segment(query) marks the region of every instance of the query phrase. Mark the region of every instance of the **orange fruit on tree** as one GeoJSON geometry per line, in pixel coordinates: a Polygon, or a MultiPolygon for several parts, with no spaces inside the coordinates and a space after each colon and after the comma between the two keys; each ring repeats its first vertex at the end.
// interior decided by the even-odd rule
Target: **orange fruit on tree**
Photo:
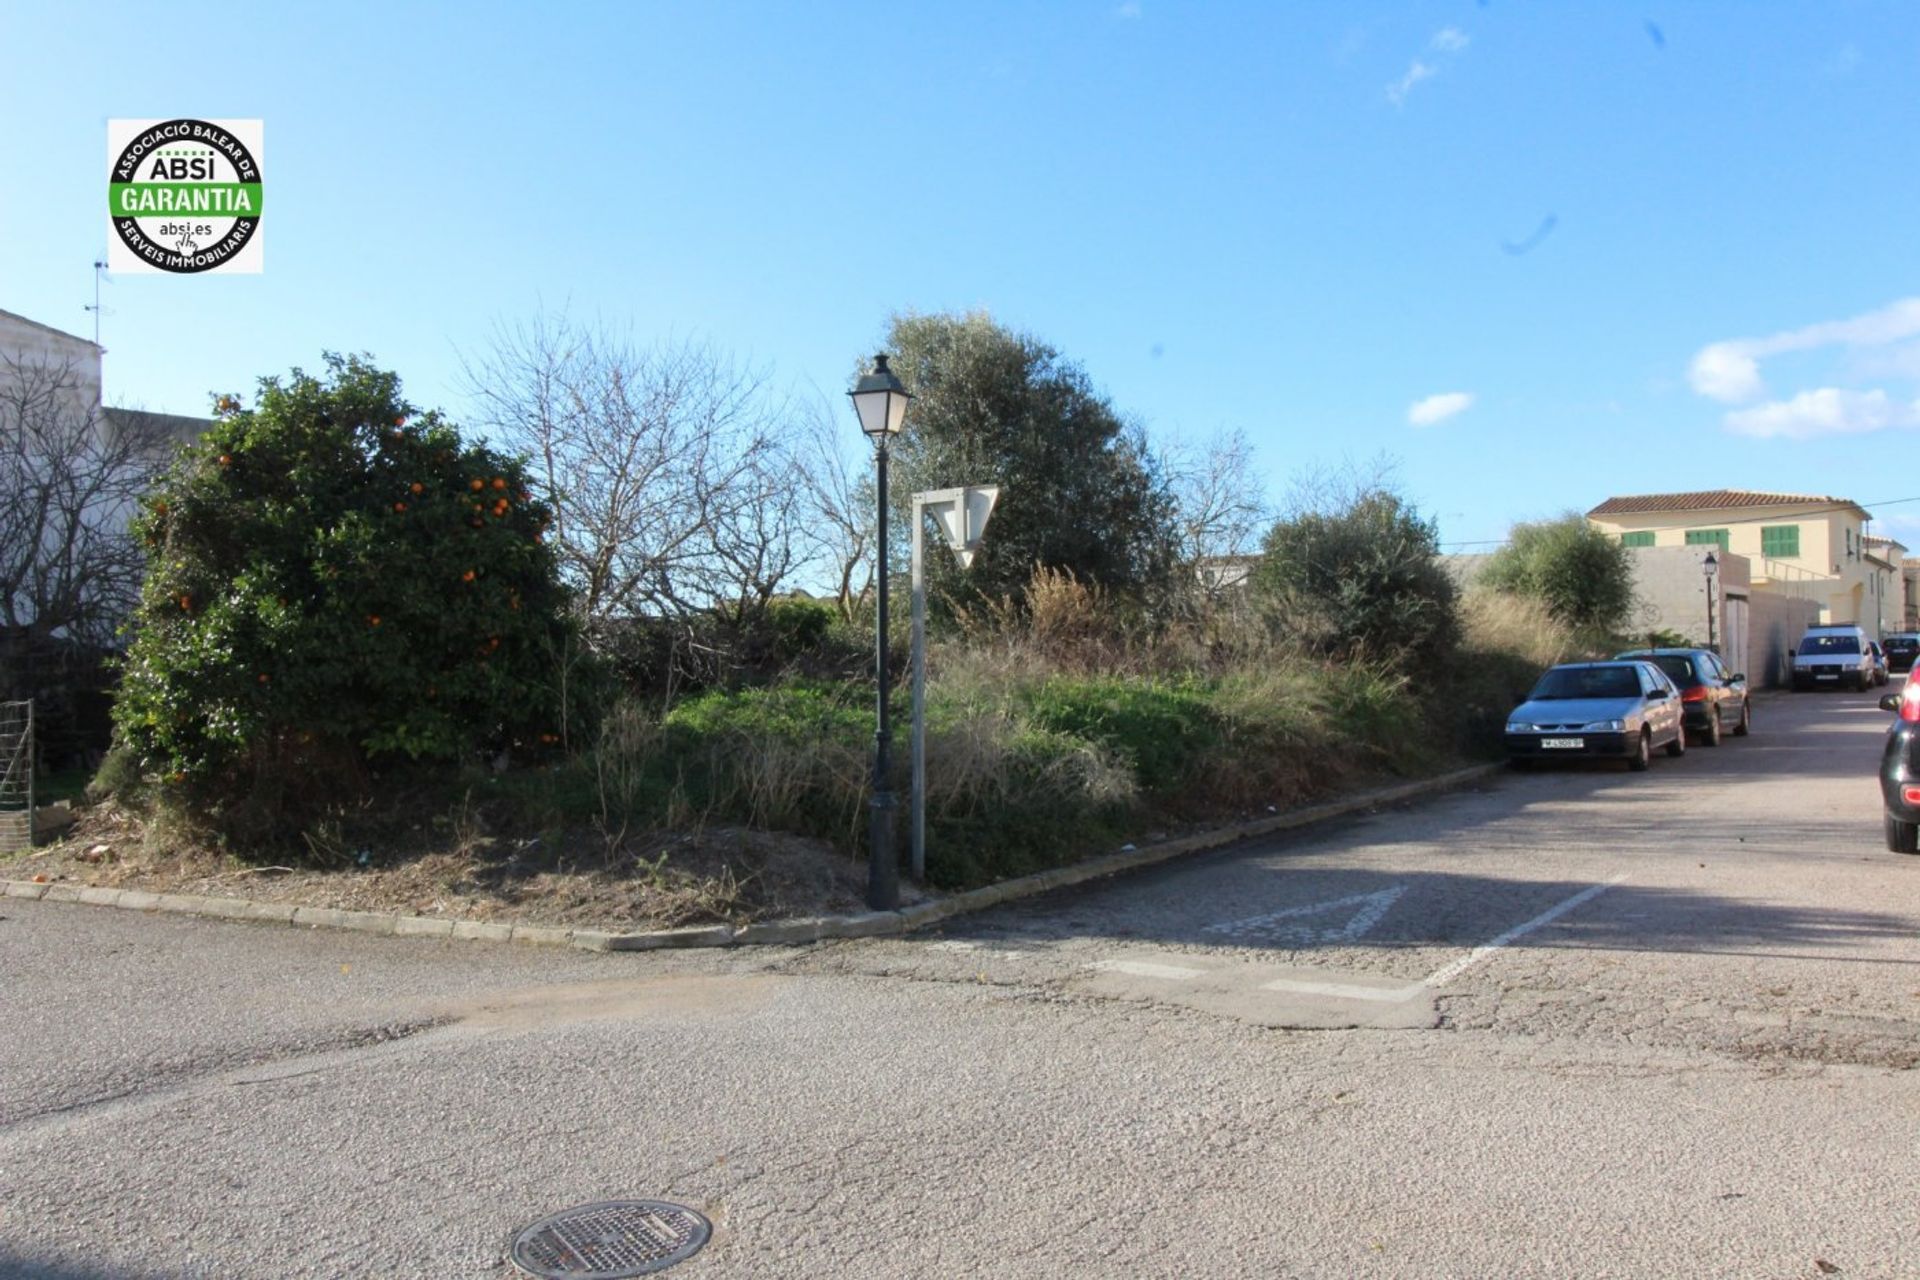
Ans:
{"type": "Polygon", "coordinates": [[[381,624],[381,617],[376,614],[369,614],[367,620],[371,627],[379,627],[381,624]]]}
{"type": "Polygon", "coordinates": [[[409,486],[410,492],[417,496],[423,493],[425,487],[422,482],[415,481],[409,486]]]}
{"type": "Polygon", "coordinates": [[[475,580],[476,574],[475,570],[469,569],[462,574],[462,582],[471,582],[475,580]]]}
{"type": "Polygon", "coordinates": [[[492,481],[492,487],[496,490],[504,490],[508,487],[508,483],[504,477],[495,477],[492,481]]]}
{"type": "Polygon", "coordinates": [[[485,483],[482,479],[476,478],[470,482],[470,487],[473,491],[478,492],[485,488],[485,483]]]}
{"type": "Polygon", "coordinates": [[[393,510],[397,513],[403,513],[408,509],[407,504],[403,501],[398,501],[393,504],[393,510]]]}

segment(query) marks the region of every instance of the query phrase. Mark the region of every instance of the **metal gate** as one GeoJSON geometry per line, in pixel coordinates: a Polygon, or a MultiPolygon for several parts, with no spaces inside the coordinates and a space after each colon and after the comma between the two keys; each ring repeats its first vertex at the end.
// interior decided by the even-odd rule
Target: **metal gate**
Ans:
{"type": "Polygon", "coordinates": [[[32,846],[34,821],[34,741],[33,702],[0,702],[0,853],[24,852],[32,846]]]}

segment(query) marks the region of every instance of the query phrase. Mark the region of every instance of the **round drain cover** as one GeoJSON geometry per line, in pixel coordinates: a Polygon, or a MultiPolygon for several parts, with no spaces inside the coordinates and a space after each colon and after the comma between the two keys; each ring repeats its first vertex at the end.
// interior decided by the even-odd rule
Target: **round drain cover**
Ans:
{"type": "Polygon", "coordinates": [[[664,1270],[692,1256],[709,1241],[712,1226],[702,1214],[680,1205],[658,1201],[614,1201],[582,1205],[551,1215],[517,1233],[510,1251],[511,1262],[523,1272],[550,1280],[623,1280],[664,1270]]]}

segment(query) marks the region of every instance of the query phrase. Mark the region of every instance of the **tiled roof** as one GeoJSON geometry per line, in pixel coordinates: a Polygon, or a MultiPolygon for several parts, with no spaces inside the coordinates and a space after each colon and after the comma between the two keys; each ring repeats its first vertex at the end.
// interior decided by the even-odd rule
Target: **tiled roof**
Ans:
{"type": "Polygon", "coordinates": [[[1690,511],[1806,504],[1836,507],[1856,507],[1850,499],[1827,496],[1724,490],[1611,497],[1588,512],[1589,516],[1690,511]]]}

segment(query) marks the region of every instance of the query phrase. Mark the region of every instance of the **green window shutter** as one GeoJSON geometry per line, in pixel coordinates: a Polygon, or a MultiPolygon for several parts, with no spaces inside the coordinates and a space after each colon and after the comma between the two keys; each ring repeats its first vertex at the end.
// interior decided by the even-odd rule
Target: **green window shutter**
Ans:
{"type": "Polygon", "coordinates": [[[1686,530],[1684,542],[1688,545],[1715,545],[1723,552],[1728,550],[1730,537],[1728,529],[1704,529],[1686,530]]]}
{"type": "Polygon", "coordinates": [[[1638,547],[1653,546],[1655,542],[1655,533],[1651,531],[1624,532],[1621,536],[1622,545],[1628,547],[1638,547]]]}
{"type": "Polygon", "coordinates": [[[1761,527],[1762,556],[1769,558],[1793,558],[1800,554],[1798,525],[1761,527]]]}

